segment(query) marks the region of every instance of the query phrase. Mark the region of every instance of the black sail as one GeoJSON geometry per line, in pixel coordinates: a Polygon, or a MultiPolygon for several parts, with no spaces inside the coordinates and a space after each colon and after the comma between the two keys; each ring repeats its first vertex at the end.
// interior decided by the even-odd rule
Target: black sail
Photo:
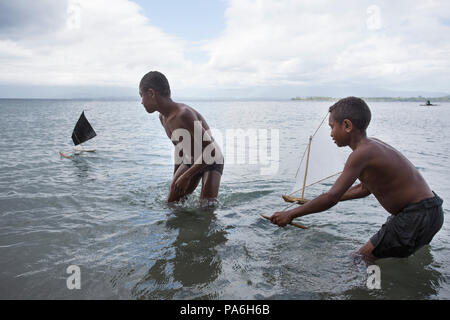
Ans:
{"type": "Polygon", "coordinates": [[[77,123],[76,124],[72,134],[72,139],[75,145],[77,145],[89,140],[96,136],[96,133],[90,124],[85,116],[83,111],[77,123]]]}

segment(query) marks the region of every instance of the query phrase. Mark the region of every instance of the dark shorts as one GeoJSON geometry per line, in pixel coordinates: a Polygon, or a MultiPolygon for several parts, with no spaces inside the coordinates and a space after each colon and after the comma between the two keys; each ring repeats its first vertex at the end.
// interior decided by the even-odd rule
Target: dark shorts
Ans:
{"type": "Polygon", "coordinates": [[[371,237],[370,241],[374,247],[372,253],[376,258],[397,257],[407,257],[423,246],[430,243],[435,234],[439,231],[443,224],[444,217],[442,206],[443,200],[433,192],[435,196],[407,206],[396,215],[391,215],[376,234],[371,237]]]}
{"type": "MultiPolygon", "coordinates": [[[[207,166],[195,175],[198,176],[202,176],[204,172],[211,171],[215,170],[216,171],[220,173],[222,176],[223,172],[224,164],[213,163],[213,164],[207,166]]],[[[186,165],[191,168],[192,164],[184,164],[186,165]]]]}

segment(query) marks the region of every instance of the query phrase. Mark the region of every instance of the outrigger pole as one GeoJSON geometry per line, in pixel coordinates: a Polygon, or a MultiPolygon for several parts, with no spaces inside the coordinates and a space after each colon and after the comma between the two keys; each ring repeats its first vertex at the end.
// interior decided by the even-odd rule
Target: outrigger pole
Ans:
{"type": "MultiPolygon", "coordinates": [[[[294,222],[290,222],[289,225],[295,226],[295,227],[303,229],[307,229],[309,228],[305,226],[294,222]]],[[[266,216],[261,214],[261,217],[266,218],[264,219],[270,220],[270,217],[266,216]]]]}

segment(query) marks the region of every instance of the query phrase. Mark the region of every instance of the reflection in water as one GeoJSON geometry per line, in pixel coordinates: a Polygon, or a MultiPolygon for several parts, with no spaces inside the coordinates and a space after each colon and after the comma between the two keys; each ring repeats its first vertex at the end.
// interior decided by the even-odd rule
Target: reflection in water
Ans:
{"type": "Polygon", "coordinates": [[[222,230],[215,223],[214,208],[190,209],[176,208],[172,210],[173,215],[166,221],[167,232],[178,230],[178,234],[175,240],[170,246],[174,251],[174,255],[157,260],[142,280],[138,282],[132,291],[134,296],[140,299],[172,299],[177,292],[183,289],[183,294],[190,291],[191,295],[185,298],[200,298],[213,299],[214,295],[205,294],[205,287],[216,279],[221,272],[221,261],[216,248],[227,241],[226,232],[222,230]],[[196,288],[200,288],[200,294],[195,294],[196,288]]]}
{"type": "Polygon", "coordinates": [[[88,162],[79,155],[78,154],[74,154],[72,161],[74,163],[74,167],[78,169],[78,170],[75,171],[76,176],[77,176],[82,179],[84,179],[88,177],[89,176],[89,172],[90,166],[88,162]]]}
{"type": "Polygon", "coordinates": [[[344,293],[345,299],[368,299],[372,298],[391,299],[412,299],[416,300],[431,299],[438,294],[438,291],[444,278],[435,266],[429,245],[422,248],[409,258],[390,258],[377,260],[375,264],[380,267],[381,275],[381,290],[370,290],[366,288],[352,288],[344,293]]]}

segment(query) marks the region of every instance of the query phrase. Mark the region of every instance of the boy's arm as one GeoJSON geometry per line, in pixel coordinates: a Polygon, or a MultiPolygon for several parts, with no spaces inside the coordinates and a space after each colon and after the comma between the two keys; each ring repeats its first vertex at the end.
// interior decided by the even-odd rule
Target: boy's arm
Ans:
{"type": "Polygon", "coordinates": [[[355,150],[349,157],[344,168],[343,172],[336,181],[332,188],[327,192],[310,201],[303,205],[288,211],[281,212],[277,212],[270,218],[271,222],[280,226],[284,226],[291,222],[295,218],[318,212],[324,211],[332,207],[338,203],[356,180],[362,171],[366,163],[367,156],[362,152],[355,150]]]}
{"type": "MultiPolygon", "coordinates": [[[[159,119],[161,123],[161,124],[166,131],[166,134],[167,132],[169,138],[171,138],[168,133],[169,132],[165,125],[164,124],[163,118],[162,114],[159,114],[159,119]]],[[[173,176],[174,174],[175,176],[175,174],[178,169],[180,165],[180,164],[175,163],[174,166],[173,176]]],[[[176,152],[176,149],[173,151],[176,152]]]]}
{"type": "Polygon", "coordinates": [[[347,190],[341,198],[340,201],[344,201],[349,200],[361,198],[365,197],[371,194],[371,193],[363,183],[357,184],[359,185],[354,186],[347,190]]]}
{"type": "Polygon", "coordinates": [[[180,166],[180,164],[174,164],[174,170],[173,174],[174,176],[180,166]]]}

